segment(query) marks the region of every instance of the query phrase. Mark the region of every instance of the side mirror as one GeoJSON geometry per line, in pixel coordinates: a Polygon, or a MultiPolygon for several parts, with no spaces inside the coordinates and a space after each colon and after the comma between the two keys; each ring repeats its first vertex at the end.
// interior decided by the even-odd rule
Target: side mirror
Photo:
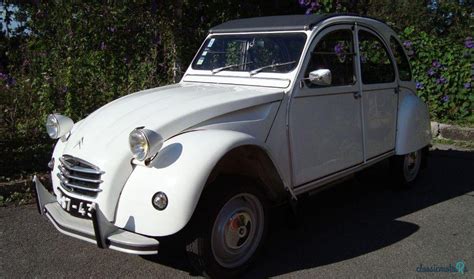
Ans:
{"type": "Polygon", "coordinates": [[[327,86],[331,85],[332,79],[331,71],[328,69],[319,69],[309,73],[309,77],[308,78],[311,83],[317,85],[323,86],[327,86]]]}

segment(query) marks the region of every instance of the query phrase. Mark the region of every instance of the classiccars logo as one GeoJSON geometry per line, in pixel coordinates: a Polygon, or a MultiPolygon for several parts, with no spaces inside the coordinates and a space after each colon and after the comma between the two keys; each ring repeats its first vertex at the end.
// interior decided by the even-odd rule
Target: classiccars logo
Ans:
{"type": "Polygon", "coordinates": [[[463,274],[467,272],[468,272],[467,268],[464,261],[460,260],[453,265],[454,264],[444,265],[437,265],[425,266],[421,263],[416,269],[417,272],[430,273],[458,273],[463,274]]]}

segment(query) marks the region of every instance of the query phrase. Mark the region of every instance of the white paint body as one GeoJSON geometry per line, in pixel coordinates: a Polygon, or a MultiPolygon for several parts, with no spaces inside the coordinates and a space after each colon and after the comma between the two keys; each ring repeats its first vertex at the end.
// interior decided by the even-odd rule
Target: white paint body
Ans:
{"type": "MultiPolygon", "coordinates": [[[[149,236],[165,236],[179,232],[190,220],[209,175],[218,161],[233,148],[244,145],[259,146],[266,152],[277,170],[284,185],[298,193],[314,189],[322,179],[348,174],[346,170],[352,167],[354,172],[367,165],[371,159],[388,154],[406,154],[427,146],[430,140],[430,125],[427,108],[415,94],[414,82],[396,82],[392,84],[360,85],[360,78],[351,88],[331,87],[315,90],[299,87],[308,59],[308,52],[325,28],[336,28],[335,24],[357,24],[373,27],[386,41],[394,32],[379,21],[348,16],[327,19],[312,29],[298,32],[306,34],[308,38],[297,67],[289,73],[259,73],[251,77],[248,72],[224,71],[217,73],[189,68],[179,84],[146,90],[120,98],[99,109],[75,125],[68,140],[58,140],[53,155],[56,159],[65,154],[82,159],[97,166],[103,171],[101,191],[96,198],[69,193],[72,197],[97,202],[108,220],[119,228],[149,236]],[[128,135],[135,128],[141,126],[156,131],[166,140],[161,150],[149,166],[132,163],[132,155],[128,146],[128,135]],[[159,212],[151,204],[152,195],[159,191],[166,193],[170,202],[165,210],[159,212]],[[391,91],[398,86],[402,89],[397,96],[391,91]],[[359,92],[363,98],[354,99],[353,92],[359,92]]],[[[57,159],[52,174],[53,189],[58,195],[59,181],[57,176],[57,159]]]]}

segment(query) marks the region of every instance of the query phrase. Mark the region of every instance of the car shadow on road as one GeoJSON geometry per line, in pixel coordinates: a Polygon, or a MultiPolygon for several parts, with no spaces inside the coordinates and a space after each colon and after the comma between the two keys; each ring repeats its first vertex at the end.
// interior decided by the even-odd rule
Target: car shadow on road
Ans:
{"type": "MultiPolygon", "coordinates": [[[[360,256],[380,249],[398,242],[420,230],[418,225],[396,219],[442,202],[474,191],[474,152],[448,151],[435,150],[430,153],[429,164],[417,181],[413,189],[399,189],[390,185],[387,162],[383,162],[369,169],[355,178],[340,184],[316,195],[300,199],[298,223],[294,228],[288,226],[288,209],[283,207],[273,210],[269,234],[263,254],[257,260],[251,269],[246,273],[246,277],[257,278],[276,276],[296,271],[335,263],[360,256]]],[[[156,259],[159,263],[189,272],[190,270],[184,254],[176,252],[168,255],[163,253],[156,259]]]]}

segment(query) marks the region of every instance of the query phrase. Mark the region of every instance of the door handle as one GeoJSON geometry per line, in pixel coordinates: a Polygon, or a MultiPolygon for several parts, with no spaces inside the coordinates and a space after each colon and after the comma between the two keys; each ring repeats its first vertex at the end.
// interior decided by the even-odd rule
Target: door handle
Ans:
{"type": "Polygon", "coordinates": [[[356,92],[354,92],[353,95],[355,99],[359,99],[361,97],[361,93],[358,91],[356,92]]]}

